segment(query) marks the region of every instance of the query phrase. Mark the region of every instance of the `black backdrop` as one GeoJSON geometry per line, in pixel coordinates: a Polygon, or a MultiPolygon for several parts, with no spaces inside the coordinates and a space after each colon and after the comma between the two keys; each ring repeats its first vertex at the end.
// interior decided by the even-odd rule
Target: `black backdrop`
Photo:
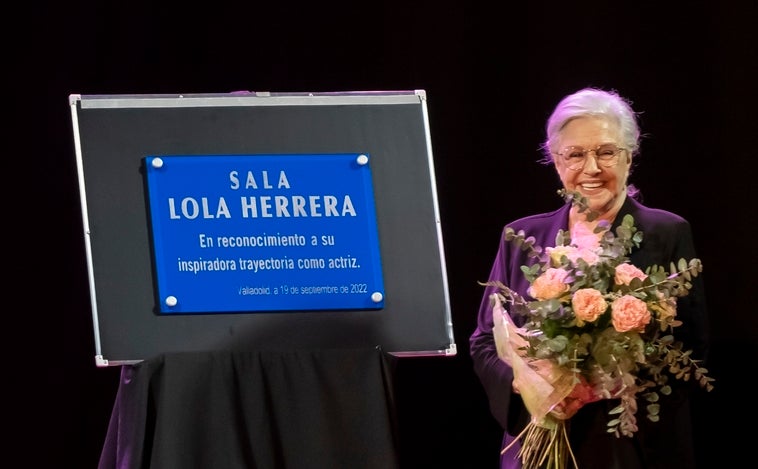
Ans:
{"type": "Polygon", "coordinates": [[[236,2],[221,0],[209,3],[137,0],[130,2],[68,1],[6,7],[6,98],[10,103],[5,206],[6,272],[5,343],[11,452],[25,459],[28,467],[95,468],[118,382],[118,369],[96,369],[68,99],[68,94],[210,93],[246,90],[283,92],[423,89],[427,91],[454,325],[459,354],[454,358],[412,359],[401,363],[397,383],[402,464],[409,468],[495,468],[500,437],[469,363],[467,338],[473,328],[481,291],[477,283],[487,275],[502,224],[511,219],[557,206],[558,181],[550,169],[535,163],[545,118],[561,96],[587,85],[613,88],[633,100],[647,134],[633,179],[647,203],[676,212],[691,220],[703,265],[713,326],[713,373],[717,390],[699,400],[698,429],[703,467],[720,460],[728,467],[746,454],[744,422],[752,421],[752,399],[747,387],[755,363],[758,326],[754,310],[756,252],[750,235],[756,220],[755,150],[757,45],[755,2],[644,2],[516,2],[442,1],[236,2]]]}

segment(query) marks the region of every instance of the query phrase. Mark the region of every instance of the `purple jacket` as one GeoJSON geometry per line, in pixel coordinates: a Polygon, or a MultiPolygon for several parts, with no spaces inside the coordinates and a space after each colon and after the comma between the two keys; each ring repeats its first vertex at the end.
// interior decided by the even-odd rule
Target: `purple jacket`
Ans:
{"type": "MultiPolygon", "coordinates": [[[[607,412],[618,404],[616,400],[602,400],[585,406],[570,420],[570,439],[573,452],[581,469],[638,469],[669,468],[686,469],[696,467],[692,437],[689,403],[686,393],[698,385],[673,379],[672,386],[678,386],[674,393],[661,401],[661,420],[655,424],[644,418],[644,408],[638,411],[638,430],[633,438],[615,436],[606,432],[607,412]]],[[[486,287],[481,301],[476,329],[470,337],[470,351],[475,371],[487,393],[491,412],[505,431],[503,447],[511,442],[529,421],[529,415],[519,395],[511,392],[512,369],[498,357],[492,332],[493,322],[489,297],[496,287],[486,287]]],[[[690,259],[696,256],[690,225],[685,219],[673,213],[647,207],[628,197],[624,203],[612,227],[614,231],[625,215],[632,214],[638,230],[643,232],[642,244],[628,256],[632,263],[643,270],[650,265],[661,265],[667,268],[670,262],[681,258],[690,259]]],[[[677,317],[685,323],[675,330],[675,336],[693,350],[693,358],[706,360],[708,337],[708,321],[701,275],[694,279],[690,294],[677,300],[677,317]]],[[[529,285],[519,267],[533,263],[520,248],[501,237],[499,248],[488,280],[499,280],[524,296],[529,285]]],[[[539,214],[520,219],[506,225],[517,231],[524,230],[527,236],[535,236],[537,245],[544,247],[554,246],[558,230],[568,230],[569,203],[554,212],[539,214]]],[[[519,448],[517,443],[501,459],[501,469],[521,469],[517,454],[519,448]]],[[[524,321],[522,317],[514,317],[517,324],[524,321]]]]}

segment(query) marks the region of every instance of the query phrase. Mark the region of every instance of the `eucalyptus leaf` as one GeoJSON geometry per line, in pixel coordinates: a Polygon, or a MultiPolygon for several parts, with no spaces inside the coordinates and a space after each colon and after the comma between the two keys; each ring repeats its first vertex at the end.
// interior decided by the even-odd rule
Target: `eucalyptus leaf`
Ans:
{"type": "MultiPolygon", "coordinates": [[[[619,414],[624,411],[624,407],[621,405],[615,407],[608,412],[609,415],[612,415],[619,414]]],[[[618,423],[617,419],[610,422],[614,422],[618,423]]]]}

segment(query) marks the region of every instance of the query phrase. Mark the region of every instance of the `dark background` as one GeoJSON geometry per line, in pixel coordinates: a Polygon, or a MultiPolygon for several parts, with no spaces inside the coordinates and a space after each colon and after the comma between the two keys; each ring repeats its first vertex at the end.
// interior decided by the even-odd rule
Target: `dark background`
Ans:
{"type": "Polygon", "coordinates": [[[758,69],[758,9],[755,2],[516,2],[444,1],[236,2],[133,1],[129,2],[73,1],[8,8],[4,33],[6,96],[12,107],[4,132],[9,148],[4,217],[8,287],[5,332],[10,451],[27,461],[18,467],[96,468],[118,382],[119,368],[96,368],[68,94],[217,93],[236,91],[308,92],[425,89],[427,94],[455,334],[459,352],[456,357],[402,360],[396,376],[402,465],[408,468],[495,468],[501,434],[491,417],[468,356],[468,337],[473,329],[481,291],[504,222],[558,206],[554,169],[536,164],[545,119],[560,97],[588,84],[616,90],[633,101],[646,136],[632,181],[641,189],[646,204],[676,212],[691,221],[704,270],[713,329],[711,374],[717,379],[714,392],[697,397],[697,434],[703,467],[740,461],[748,455],[753,404],[747,383],[752,383],[758,327],[754,304],[756,252],[752,235],[756,221],[756,73],[758,69]]]}

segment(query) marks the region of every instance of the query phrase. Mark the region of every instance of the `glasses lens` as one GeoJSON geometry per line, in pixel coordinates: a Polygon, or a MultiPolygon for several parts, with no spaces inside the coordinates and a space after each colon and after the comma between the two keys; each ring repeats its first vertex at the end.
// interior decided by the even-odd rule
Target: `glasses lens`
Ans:
{"type": "Polygon", "coordinates": [[[577,170],[581,169],[584,165],[587,153],[582,147],[571,146],[564,149],[561,154],[565,161],[568,168],[572,170],[577,170]]]}
{"type": "Polygon", "coordinates": [[[603,166],[607,167],[615,165],[618,161],[618,157],[621,151],[619,147],[613,144],[606,144],[598,147],[595,151],[596,156],[598,163],[603,166]]]}
{"type": "Polygon", "coordinates": [[[571,170],[577,171],[582,169],[586,162],[588,153],[594,153],[598,165],[605,167],[611,167],[618,163],[618,156],[623,149],[614,144],[599,145],[596,149],[586,150],[582,147],[572,146],[567,147],[559,154],[563,157],[567,167],[571,170]]]}

